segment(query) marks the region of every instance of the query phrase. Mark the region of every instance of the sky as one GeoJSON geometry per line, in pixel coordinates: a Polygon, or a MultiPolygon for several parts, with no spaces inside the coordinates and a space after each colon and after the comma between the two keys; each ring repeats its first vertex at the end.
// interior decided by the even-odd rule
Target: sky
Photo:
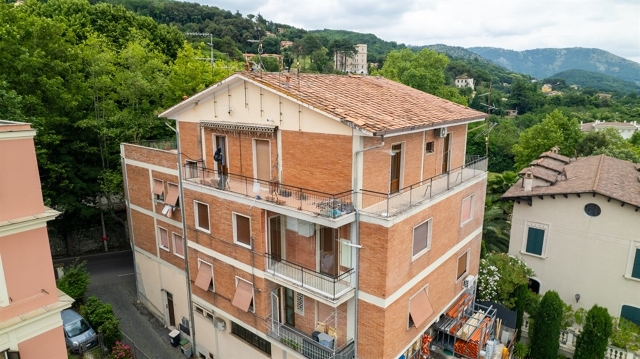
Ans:
{"type": "Polygon", "coordinates": [[[516,50],[573,47],[598,48],[640,63],[640,0],[470,0],[259,0],[188,0],[234,12],[238,10],[243,16],[260,13],[266,20],[293,26],[307,30],[326,29],[347,30],[374,34],[384,40],[413,45],[443,44],[463,47],[486,46],[516,50]]]}

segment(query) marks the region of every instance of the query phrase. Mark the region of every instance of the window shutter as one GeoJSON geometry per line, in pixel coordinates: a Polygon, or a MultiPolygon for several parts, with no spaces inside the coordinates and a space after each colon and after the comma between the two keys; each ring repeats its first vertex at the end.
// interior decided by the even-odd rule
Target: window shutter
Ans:
{"type": "Polygon", "coordinates": [[[636,250],[632,272],[631,276],[635,278],[640,279],[640,248],[636,249],[636,250]]]}
{"type": "Polygon", "coordinates": [[[414,228],[413,249],[413,254],[414,256],[423,250],[428,247],[428,232],[429,222],[426,222],[414,228]]]}
{"type": "Polygon", "coordinates": [[[251,246],[250,235],[250,219],[246,217],[240,215],[236,215],[236,229],[237,241],[251,246]]]}
{"type": "Polygon", "coordinates": [[[198,227],[203,228],[201,229],[209,230],[209,219],[208,206],[205,204],[197,202],[198,216],[198,227]]]}
{"type": "Polygon", "coordinates": [[[542,252],[544,240],[544,235],[545,231],[537,228],[529,227],[527,239],[526,252],[531,254],[542,255],[542,252]]]}

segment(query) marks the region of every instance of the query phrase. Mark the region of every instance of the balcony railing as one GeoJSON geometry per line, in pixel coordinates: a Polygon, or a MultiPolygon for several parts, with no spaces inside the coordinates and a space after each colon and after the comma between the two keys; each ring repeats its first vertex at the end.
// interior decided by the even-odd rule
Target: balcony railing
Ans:
{"type": "Polygon", "coordinates": [[[310,336],[296,329],[272,320],[269,326],[268,335],[278,340],[282,343],[299,352],[309,359],[350,359],[354,358],[354,342],[350,341],[342,347],[336,350],[324,346],[317,342],[310,336]]]}
{"type": "Polygon", "coordinates": [[[142,140],[132,143],[140,146],[146,147],[164,150],[177,150],[177,144],[176,139],[165,139],[161,140],[142,140]]]}
{"type": "Polygon", "coordinates": [[[268,254],[266,254],[268,261],[268,268],[267,272],[294,284],[332,300],[336,300],[353,290],[352,283],[352,275],[356,272],[353,268],[346,272],[335,277],[320,273],[314,271],[268,254]]]}
{"type": "Polygon", "coordinates": [[[227,174],[221,177],[217,172],[195,164],[184,166],[185,180],[205,185],[209,187],[242,195],[303,211],[307,211],[322,216],[330,218],[337,218],[354,211],[352,200],[352,190],[334,194],[284,184],[277,181],[267,181],[235,174],[227,174]]]}
{"type": "Polygon", "coordinates": [[[384,193],[366,190],[361,190],[362,198],[362,212],[383,217],[389,217],[411,208],[419,205],[481,175],[487,171],[487,158],[479,158],[467,163],[463,166],[453,169],[446,173],[441,174],[419,182],[403,188],[395,193],[384,193]]]}

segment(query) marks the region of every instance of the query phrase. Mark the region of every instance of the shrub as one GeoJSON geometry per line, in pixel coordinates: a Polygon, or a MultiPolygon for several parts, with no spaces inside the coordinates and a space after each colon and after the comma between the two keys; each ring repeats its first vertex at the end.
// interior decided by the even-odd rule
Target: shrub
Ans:
{"type": "Polygon", "coordinates": [[[612,334],[612,320],[606,308],[594,305],[587,313],[583,330],[577,338],[576,348],[573,359],[603,359],[608,343],[609,338],[612,334]]]}
{"type": "Polygon", "coordinates": [[[119,321],[115,316],[111,304],[104,303],[94,296],[92,296],[87,299],[87,304],[81,307],[81,313],[89,322],[93,328],[102,333],[104,345],[108,347],[114,346],[116,342],[123,338],[119,329],[119,321]]]}
{"type": "Polygon", "coordinates": [[[57,280],[57,288],[61,290],[75,300],[81,302],[86,292],[89,282],[89,275],[86,269],[86,261],[80,262],[76,259],[74,263],[66,267],[64,275],[57,280]]]}
{"type": "Polygon", "coordinates": [[[531,342],[531,359],[545,359],[557,357],[559,346],[559,338],[563,316],[563,302],[556,291],[549,291],[543,296],[534,319],[535,324],[532,329],[531,342]]]}
{"type": "Polygon", "coordinates": [[[632,322],[622,318],[613,318],[613,332],[611,337],[611,341],[614,346],[627,350],[636,351],[640,349],[640,343],[639,339],[640,333],[640,328],[632,322]]]}
{"type": "Polygon", "coordinates": [[[134,356],[130,346],[126,345],[120,341],[116,341],[115,344],[112,349],[111,354],[111,359],[134,359],[134,356]]]}

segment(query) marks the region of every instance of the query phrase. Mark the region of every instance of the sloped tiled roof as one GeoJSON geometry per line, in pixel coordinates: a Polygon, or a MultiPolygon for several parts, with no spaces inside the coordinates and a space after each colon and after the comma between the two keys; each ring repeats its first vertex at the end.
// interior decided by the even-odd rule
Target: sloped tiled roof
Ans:
{"type": "MultiPolygon", "coordinates": [[[[637,164],[603,155],[578,158],[571,161],[563,166],[563,175],[556,182],[546,186],[535,186],[529,192],[524,191],[522,178],[501,197],[507,199],[512,199],[543,195],[558,195],[578,193],[596,193],[640,208],[640,172],[637,164]]],[[[533,172],[537,170],[534,163],[533,172]]]]}

